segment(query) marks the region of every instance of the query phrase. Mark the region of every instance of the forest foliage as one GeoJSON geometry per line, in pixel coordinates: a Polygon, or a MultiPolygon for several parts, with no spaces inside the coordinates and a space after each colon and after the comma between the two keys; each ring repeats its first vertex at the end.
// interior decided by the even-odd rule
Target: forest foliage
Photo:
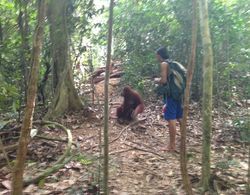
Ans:
{"type": "MultiPolygon", "coordinates": [[[[116,1],[114,9],[113,60],[122,62],[125,72],[123,79],[125,83],[130,84],[141,91],[149,90],[147,84],[147,78],[152,77],[158,74],[158,64],[155,58],[155,50],[160,46],[164,45],[168,48],[171,58],[180,62],[186,66],[190,55],[191,39],[191,1],[163,0],[165,1],[135,0],[131,1],[122,0],[116,1]]],[[[215,106],[225,105],[231,107],[241,101],[250,100],[249,70],[250,52],[249,48],[250,42],[250,25],[249,21],[250,15],[249,9],[250,1],[232,0],[228,1],[220,0],[209,1],[209,14],[214,56],[214,90],[215,106]]],[[[30,71],[30,58],[33,32],[35,27],[36,9],[36,2],[30,1],[14,0],[16,1],[0,0],[0,105],[2,111],[14,113],[25,103],[25,87],[28,77],[25,73],[30,71]]],[[[108,12],[104,5],[99,5],[90,0],[71,0],[67,9],[68,28],[71,60],[73,71],[79,70],[79,61],[82,69],[86,69],[86,65],[91,55],[94,67],[104,66],[107,27],[108,12]]],[[[202,88],[202,60],[201,37],[198,37],[196,64],[191,93],[192,99],[196,101],[200,100],[202,88]]],[[[41,63],[40,78],[41,83],[52,57],[49,27],[47,22],[45,30],[44,46],[41,63]]],[[[52,97],[51,90],[51,76],[46,84],[46,95],[48,100],[52,97]]],[[[87,76],[74,74],[77,87],[81,79],[86,80],[87,76]]]]}
{"type": "MultiPolygon", "coordinates": [[[[146,101],[155,88],[153,81],[154,77],[159,77],[159,64],[155,57],[155,51],[161,46],[166,46],[172,59],[178,61],[187,67],[191,53],[192,23],[192,1],[180,0],[163,0],[159,1],[147,0],[117,0],[114,4],[112,47],[112,60],[115,65],[121,65],[123,73],[121,85],[128,84],[143,94],[146,101]]],[[[63,12],[63,19],[53,21],[48,13],[45,21],[43,47],[41,51],[41,67],[39,71],[39,77],[37,103],[42,103],[46,111],[51,107],[56,93],[60,94],[67,87],[63,94],[69,95],[73,90],[74,84],[66,86],[68,80],[74,80],[77,91],[72,97],[80,97],[79,102],[76,107],[82,109],[78,105],[85,104],[85,86],[93,85],[90,80],[93,69],[106,66],[108,70],[110,60],[105,61],[107,54],[107,40],[108,26],[108,0],[71,0],[62,1],[66,7],[60,6],[59,14],[54,16],[57,20],[63,12]],[[61,57],[53,48],[57,40],[58,45],[65,42],[65,56],[61,57]],[[66,82],[57,82],[59,87],[55,87],[55,69],[56,65],[60,71],[58,78],[66,82]],[[60,58],[66,58],[64,66],[58,62],[60,58]],[[52,37],[60,31],[62,37],[52,37]],[[59,24],[63,24],[65,28],[59,30],[59,24]]],[[[250,20],[250,0],[211,0],[208,8],[209,18],[209,24],[213,53],[213,83],[213,107],[209,105],[210,109],[203,112],[213,114],[218,111],[232,117],[226,122],[240,134],[241,141],[250,143],[250,122],[245,107],[250,106],[250,20]]],[[[0,0],[0,127],[3,118],[21,118],[27,103],[27,90],[30,77],[32,61],[32,42],[36,26],[37,10],[37,1],[25,0],[0,0]]],[[[198,32],[195,61],[195,67],[191,89],[191,101],[195,101],[208,108],[202,101],[202,96],[210,100],[210,96],[202,94],[204,77],[202,61],[206,55],[202,41],[201,32],[198,32]]],[[[61,99],[62,104],[73,105],[72,103],[76,98],[61,99]]],[[[106,107],[108,108],[108,91],[106,91],[106,107]]],[[[105,111],[106,122],[108,122],[108,110],[105,111]]]]}

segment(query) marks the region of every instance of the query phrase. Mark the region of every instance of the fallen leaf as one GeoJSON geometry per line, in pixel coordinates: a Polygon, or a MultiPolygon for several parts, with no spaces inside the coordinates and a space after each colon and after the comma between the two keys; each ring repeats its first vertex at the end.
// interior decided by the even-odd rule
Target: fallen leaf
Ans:
{"type": "Polygon", "coordinates": [[[128,195],[128,193],[126,192],[121,192],[120,195],[128,195]]]}
{"type": "Polygon", "coordinates": [[[11,193],[11,191],[9,190],[3,190],[5,191],[1,191],[0,194],[3,195],[10,195],[11,193]]]}
{"type": "Polygon", "coordinates": [[[23,192],[25,193],[32,194],[37,190],[37,186],[36,186],[33,184],[29,185],[29,186],[25,188],[23,192]]]}
{"type": "Polygon", "coordinates": [[[10,190],[11,188],[11,181],[10,180],[6,180],[2,182],[2,184],[6,189],[10,190]]]}
{"type": "Polygon", "coordinates": [[[149,184],[150,182],[153,178],[153,175],[148,175],[146,176],[146,180],[149,184]]]}

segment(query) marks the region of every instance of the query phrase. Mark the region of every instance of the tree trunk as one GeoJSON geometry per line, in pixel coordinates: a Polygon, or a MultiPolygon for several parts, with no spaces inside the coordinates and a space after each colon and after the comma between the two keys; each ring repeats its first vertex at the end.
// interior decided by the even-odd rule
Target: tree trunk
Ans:
{"type": "Polygon", "coordinates": [[[36,94],[40,63],[40,56],[42,45],[43,34],[44,28],[44,22],[46,5],[45,0],[39,0],[38,6],[38,12],[37,25],[35,31],[33,43],[32,58],[32,66],[29,83],[27,97],[27,102],[25,110],[25,113],[22,125],[20,137],[18,145],[18,148],[16,162],[13,174],[12,189],[13,189],[12,194],[15,195],[21,195],[23,187],[23,176],[25,161],[27,153],[27,147],[29,140],[29,136],[32,125],[33,114],[35,105],[36,94]]]}
{"type": "Polygon", "coordinates": [[[192,38],[191,49],[191,53],[188,65],[187,80],[184,99],[184,113],[181,125],[181,136],[180,157],[180,161],[182,177],[184,185],[185,190],[187,194],[192,195],[192,193],[193,195],[192,188],[188,174],[187,168],[186,147],[186,130],[189,105],[190,93],[191,83],[192,81],[195,64],[196,55],[197,35],[197,0],[193,0],[192,3],[192,9],[193,13],[192,22],[192,38]]]}
{"type": "Polygon", "coordinates": [[[67,0],[54,0],[50,1],[48,9],[48,16],[50,24],[50,34],[52,45],[53,67],[52,71],[53,77],[53,88],[55,92],[52,104],[50,106],[49,112],[47,113],[46,118],[53,118],[59,116],[68,110],[77,110],[82,108],[82,104],[74,85],[72,70],[72,66],[70,61],[69,50],[69,44],[67,28],[67,9],[69,1],[67,0]]]}
{"type": "MultiPolygon", "coordinates": [[[[0,45],[3,45],[3,28],[1,20],[1,17],[0,19],[0,45]]],[[[2,51],[1,50],[2,50],[0,46],[0,67],[2,66],[2,51]]]]}
{"type": "MultiPolygon", "coordinates": [[[[92,49],[90,46],[88,58],[88,63],[89,71],[90,75],[93,75],[94,69],[92,55],[92,49]]],[[[91,91],[92,101],[93,106],[94,105],[95,97],[94,99],[95,91],[95,87],[93,79],[95,78],[91,77],[91,85],[92,93],[91,91]]]]}
{"type": "Polygon", "coordinates": [[[108,37],[107,56],[106,68],[105,81],[105,95],[104,114],[104,175],[103,182],[104,194],[107,195],[109,194],[108,186],[109,174],[109,132],[109,124],[108,126],[109,118],[109,95],[108,91],[109,83],[110,65],[111,61],[111,55],[112,37],[113,17],[113,12],[114,0],[110,0],[109,15],[109,19],[108,26],[109,24],[108,37]]]}
{"type": "MultiPolygon", "coordinates": [[[[26,102],[27,94],[27,88],[29,69],[29,59],[30,61],[29,54],[29,50],[30,50],[28,38],[29,28],[28,23],[28,19],[27,6],[28,2],[25,0],[24,1],[20,1],[20,9],[18,19],[18,24],[19,30],[21,37],[21,41],[20,58],[20,64],[23,77],[23,81],[21,84],[21,93],[25,92],[24,93],[24,102],[26,102]]],[[[22,99],[22,94],[21,97],[22,99]]],[[[22,103],[21,101],[20,104],[22,103]]]]}
{"type": "Polygon", "coordinates": [[[213,78],[213,59],[212,44],[210,34],[209,24],[208,11],[208,4],[207,0],[199,0],[200,20],[200,28],[202,40],[203,52],[203,79],[202,112],[203,139],[202,164],[202,177],[201,181],[204,193],[209,190],[210,172],[210,160],[211,140],[212,118],[212,100],[213,78]]]}
{"type": "Polygon", "coordinates": [[[247,193],[250,194],[250,144],[248,144],[248,176],[247,189],[247,193]]]}

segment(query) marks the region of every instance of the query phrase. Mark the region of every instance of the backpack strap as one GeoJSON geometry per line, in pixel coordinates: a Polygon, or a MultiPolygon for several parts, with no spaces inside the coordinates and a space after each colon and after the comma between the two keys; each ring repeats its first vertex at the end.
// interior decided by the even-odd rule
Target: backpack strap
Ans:
{"type": "Polygon", "coordinates": [[[169,78],[169,77],[172,73],[173,75],[173,69],[172,71],[171,63],[174,61],[170,59],[166,59],[165,62],[168,63],[168,80],[169,78]]]}

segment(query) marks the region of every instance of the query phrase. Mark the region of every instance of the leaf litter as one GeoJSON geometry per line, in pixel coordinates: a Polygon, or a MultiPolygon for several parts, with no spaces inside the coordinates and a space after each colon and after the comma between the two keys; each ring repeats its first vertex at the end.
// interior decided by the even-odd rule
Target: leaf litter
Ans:
{"type": "MultiPolygon", "coordinates": [[[[129,127],[124,130],[125,126],[117,123],[115,119],[110,118],[109,129],[109,141],[119,138],[109,145],[110,155],[110,179],[109,184],[110,190],[110,194],[125,195],[135,195],[139,194],[146,195],[185,194],[183,188],[180,170],[179,153],[167,153],[159,150],[168,143],[168,132],[167,123],[161,118],[161,102],[156,102],[147,101],[145,111],[138,118],[138,120],[145,118],[147,119],[134,126],[129,127]]],[[[66,165],[56,173],[46,178],[44,182],[37,185],[30,185],[25,188],[24,194],[98,194],[100,190],[102,171],[102,156],[100,156],[99,146],[100,144],[99,135],[103,128],[103,109],[102,105],[95,105],[89,115],[87,116],[81,112],[77,113],[69,113],[57,122],[59,122],[71,129],[74,141],[77,146],[72,150],[78,155],[75,159],[66,165]]],[[[215,186],[219,186],[220,194],[246,194],[245,187],[247,180],[248,159],[247,146],[240,142],[234,141],[238,139],[237,132],[234,127],[230,122],[232,116],[218,113],[214,113],[211,158],[211,170],[212,174],[216,175],[215,186]]],[[[200,106],[196,103],[191,103],[190,108],[187,131],[187,147],[188,169],[189,174],[195,194],[199,194],[198,188],[201,176],[202,132],[202,126],[200,106]]],[[[51,165],[64,150],[65,144],[51,141],[39,141],[31,142],[29,146],[29,153],[26,171],[26,176],[36,173],[38,169],[43,169],[51,165]]],[[[0,194],[8,194],[10,191],[11,174],[5,167],[0,168],[0,194]]],[[[53,137],[58,137],[65,140],[65,135],[60,131],[49,128],[45,130],[53,137]]],[[[180,139],[180,135],[179,126],[177,126],[177,147],[179,151],[180,139]]],[[[120,95],[113,96],[112,101],[121,101],[120,95]]],[[[114,109],[111,105],[110,111],[114,113],[114,109]]]]}

